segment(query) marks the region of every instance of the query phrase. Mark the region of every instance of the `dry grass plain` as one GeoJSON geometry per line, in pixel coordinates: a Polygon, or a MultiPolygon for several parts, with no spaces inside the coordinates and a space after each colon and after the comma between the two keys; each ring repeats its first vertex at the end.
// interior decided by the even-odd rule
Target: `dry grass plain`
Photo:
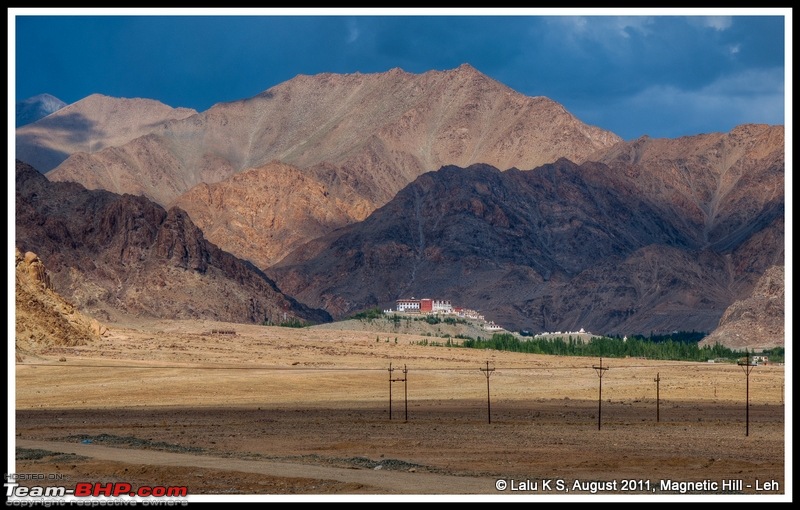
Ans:
{"type": "Polygon", "coordinates": [[[424,336],[316,327],[299,329],[196,321],[132,321],[110,325],[110,334],[90,345],[47,350],[37,355],[26,355],[16,365],[15,472],[56,474],[66,486],[79,482],[125,482],[137,485],[187,486],[190,497],[229,498],[245,495],[261,498],[378,498],[419,497],[557,500],[604,497],[647,499],[689,495],[714,499],[753,497],[766,501],[791,497],[785,431],[784,366],[756,366],[749,377],[750,417],[745,409],[746,376],[737,365],[605,358],[601,406],[596,358],[561,357],[416,345],[424,336]],[[487,403],[486,361],[491,371],[487,403]],[[498,479],[506,480],[505,491],[495,488],[498,479]],[[690,488],[678,482],[705,482],[690,488]],[[213,330],[236,331],[232,334],[211,334],[213,330]],[[741,487],[722,483],[741,480],[741,487]],[[390,386],[393,406],[389,416],[390,386]]]}

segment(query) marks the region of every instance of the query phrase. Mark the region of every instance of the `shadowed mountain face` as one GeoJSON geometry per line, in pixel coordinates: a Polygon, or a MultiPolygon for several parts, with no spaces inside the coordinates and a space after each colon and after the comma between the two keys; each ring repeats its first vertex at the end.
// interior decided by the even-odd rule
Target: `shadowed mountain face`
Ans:
{"type": "Polygon", "coordinates": [[[300,75],[249,99],[220,104],[183,120],[155,124],[146,137],[90,154],[75,154],[48,175],[51,180],[80,182],[89,188],[144,195],[166,206],[198,183],[214,184],[248,168],[259,168],[273,161],[295,166],[324,181],[332,172],[336,177],[325,183],[331,196],[341,198],[355,190],[359,200],[371,204],[367,214],[390,200],[397,192],[422,173],[450,164],[465,166],[474,163],[488,163],[504,169],[511,167],[530,168],[564,157],[580,162],[592,153],[621,141],[615,134],[582,123],[560,105],[544,97],[529,97],[518,93],[476,71],[466,64],[456,69],[413,74],[396,69],[384,73],[300,75]],[[318,175],[320,165],[337,168],[318,175]],[[339,182],[345,183],[340,195],[339,182]]]}
{"type": "Polygon", "coordinates": [[[53,289],[96,317],[106,319],[120,312],[151,317],[174,318],[204,318],[237,322],[261,323],[266,320],[276,323],[293,319],[309,322],[324,322],[331,319],[326,312],[308,308],[283,294],[260,270],[210,244],[182,210],[174,207],[168,211],[145,198],[88,190],[75,183],[52,183],[30,166],[17,160],[16,177],[16,242],[20,249],[37,253],[48,266],[53,289]]]}
{"type": "Polygon", "coordinates": [[[604,333],[645,333],[678,330],[712,331],[728,304],[751,291],[758,277],[770,266],[784,263],[783,127],[744,126],[728,134],[716,134],[669,141],[640,141],[619,145],[599,163],[576,164],[563,160],[528,171],[511,170],[504,172],[482,164],[463,169],[449,166],[422,176],[364,221],[341,229],[297,249],[269,271],[287,293],[340,317],[370,306],[390,307],[396,298],[415,296],[439,297],[483,311],[486,316],[508,327],[551,331],[584,329],[604,333]]]}

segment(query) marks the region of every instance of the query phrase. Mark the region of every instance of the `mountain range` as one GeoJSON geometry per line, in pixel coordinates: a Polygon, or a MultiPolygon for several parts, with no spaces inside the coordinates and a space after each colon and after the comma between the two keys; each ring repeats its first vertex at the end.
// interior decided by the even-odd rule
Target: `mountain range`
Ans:
{"type": "Polygon", "coordinates": [[[739,296],[750,293],[759,277],[771,266],[784,264],[783,132],[781,127],[742,126],[728,134],[712,134],[684,140],[639,140],[618,145],[604,160],[578,165],[566,159],[526,171],[475,165],[468,168],[448,167],[423,175],[365,221],[340,229],[299,248],[269,270],[282,289],[310,305],[324,307],[337,318],[408,295],[433,294],[472,304],[514,329],[529,327],[542,331],[587,329],[607,333],[670,331],[677,328],[707,332],[715,328],[723,310],[739,296]],[[686,162],[682,171],[676,160],[664,158],[672,151],[686,162]]]}
{"type": "Polygon", "coordinates": [[[93,317],[109,320],[117,319],[120,313],[152,317],[189,319],[204,318],[234,322],[261,323],[279,323],[292,320],[308,323],[328,322],[331,315],[321,310],[313,310],[283,294],[271,280],[249,262],[238,259],[208,242],[184,211],[177,208],[166,210],[143,196],[121,195],[101,190],[88,190],[78,183],[52,182],[29,165],[18,160],[16,166],[16,243],[21,251],[34,251],[46,263],[53,289],[93,317]]]}
{"type": "MultiPolygon", "coordinates": [[[[510,328],[636,333],[715,329],[727,307],[750,296],[767,268],[784,265],[784,127],[746,124],[731,131],[671,139],[641,138],[627,142],[608,131],[584,124],[551,99],[524,96],[465,65],[452,70],[411,74],[398,69],[372,74],[298,76],[249,99],[216,105],[201,113],[142,99],[130,100],[94,95],[17,130],[17,157],[44,173],[52,184],[80,183],[86,193],[103,190],[129,201],[135,196],[190,223],[200,239],[257,270],[288,298],[338,318],[411,295],[446,298],[478,310],[510,328]]],[[[120,276],[144,300],[152,282],[120,276]]],[[[58,256],[57,246],[39,250],[35,235],[28,237],[36,254],[58,256]]],[[[262,320],[260,313],[236,315],[242,320],[262,320]]],[[[137,313],[155,313],[145,305],[137,313]]],[[[69,294],[80,290],[73,280],[69,294]]]]}

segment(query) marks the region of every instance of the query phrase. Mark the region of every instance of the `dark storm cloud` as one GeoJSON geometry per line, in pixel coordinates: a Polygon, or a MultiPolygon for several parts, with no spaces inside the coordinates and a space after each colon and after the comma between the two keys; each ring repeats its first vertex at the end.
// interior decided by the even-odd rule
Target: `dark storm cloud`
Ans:
{"type": "Polygon", "coordinates": [[[16,27],[16,100],[47,92],[71,104],[95,92],[118,97],[148,97],[168,104],[205,110],[217,102],[248,98],[299,74],[381,72],[397,67],[413,73],[451,69],[466,63],[521,93],[532,96],[546,96],[558,102],[583,121],[609,129],[628,139],[644,135],[673,137],[715,130],[729,130],[740,122],[784,123],[784,16],[721,15],[709,16],[548,16],[526,15],[503,16],[445,15],[375,15],[119,16],[17,16],[16,27]]]}

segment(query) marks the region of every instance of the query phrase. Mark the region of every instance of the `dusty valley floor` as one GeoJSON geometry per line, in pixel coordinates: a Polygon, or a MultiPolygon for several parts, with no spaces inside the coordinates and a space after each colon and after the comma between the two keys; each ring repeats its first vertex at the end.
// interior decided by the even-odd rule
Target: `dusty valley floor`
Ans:
{"type": "Polygon", "coordinates": [[[784,366],[755,366],[749,377],[750,412],[745,409],[747,377],[737,365],[603,358],[602,382],[598,376],[599,359],[545,356],[417,345],[427,337],[400,332],[353,331],[322,327],[298,329],[193,321],[134,321],[110,325],[110,334],[87,346],[53,348],[19,357],[16,366],[15,473],[45,474],[50,480],[19,481],[23,485],[125,482],[135,486],[185,486],[190,497],[249,495],[296,497],[466,496],[568,500],[574,496],[660,498],[684,494],[720,498],[750,495],[767,501],[787,496],[784,366]]]}

